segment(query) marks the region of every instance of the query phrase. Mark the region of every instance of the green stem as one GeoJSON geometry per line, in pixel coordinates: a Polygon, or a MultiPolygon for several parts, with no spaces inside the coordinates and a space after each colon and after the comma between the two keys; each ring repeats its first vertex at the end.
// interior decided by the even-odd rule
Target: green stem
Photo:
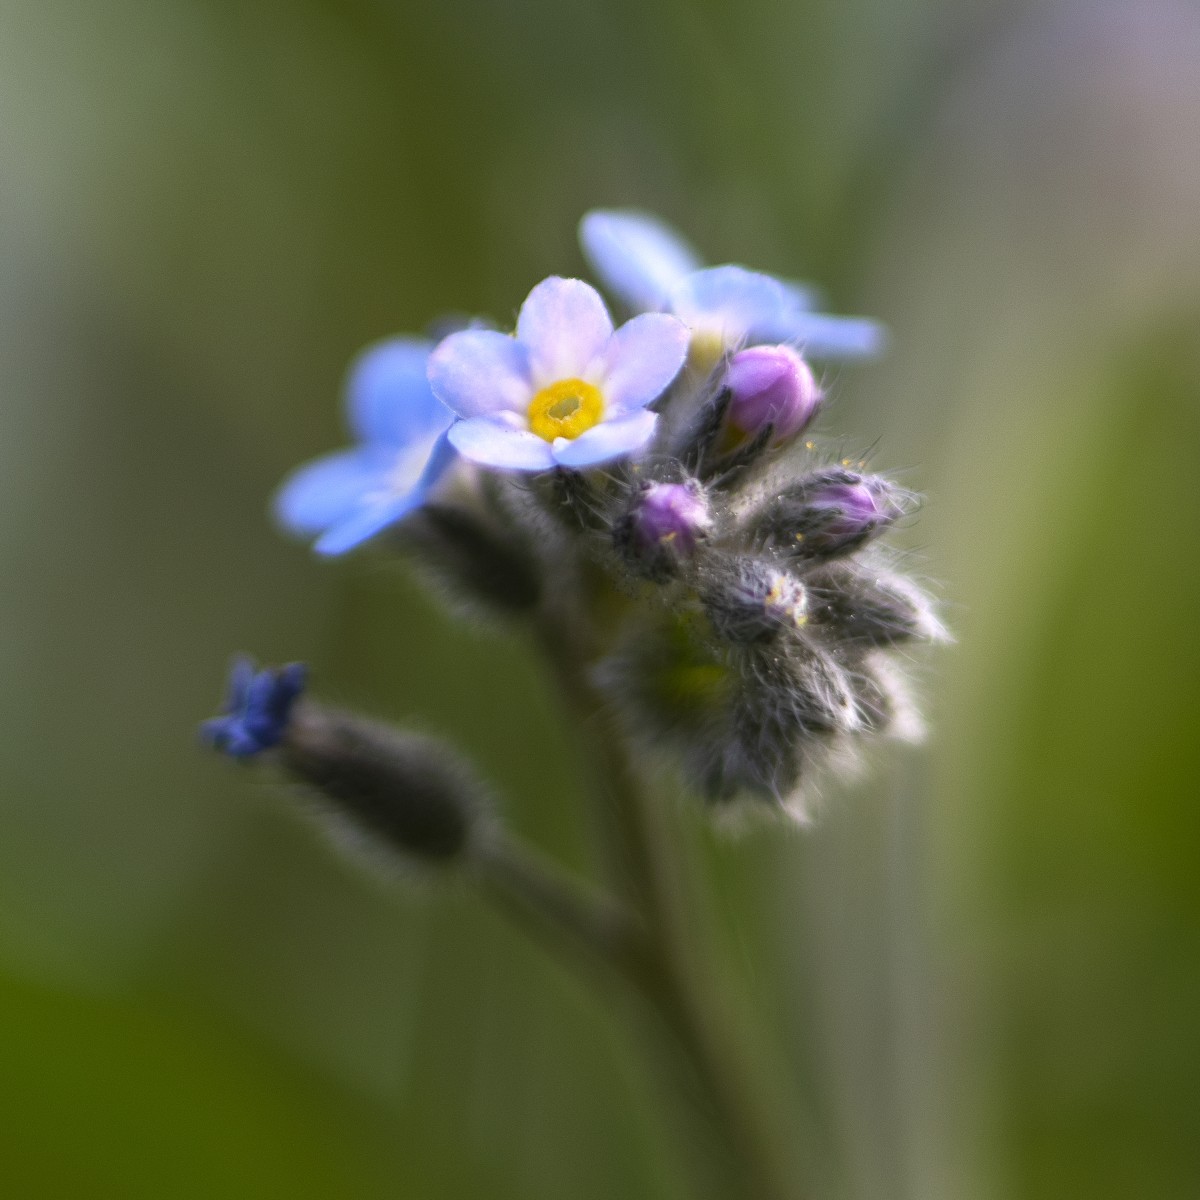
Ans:
{"type": "Polygon", "coordinates": [[[600,808],[631,908],[643,920],[643,934],[624,964],[626,972],[669,1032],[687,1089],[726,1148],[728,1162],[746,1194],[759,1200],[796,1200],[796,1189],[768,1131],[774,1122],[745,1075],[745,1058],[733,1041],[732,1028],[710,978],[699,975],[687,935],[686,881],[676,839],[664,826],[666,806],[653,803],[628,755],[622,730],[617,728],[608,704],[589,679],[587,647],[565,620],[547,612],[538,626],[541,645],[554,670],[557,682],[578,723],[584,751],[589,759],[600,808]]]}
{"type": "Polygon", "coordinates": [[[539,855],[506,836],[495,836],[476,848],[473,857],[477,880],[487,896],[539,939],[548,941],[590,966],[598,964],[626,971],[638,937],[630,915],[607,899],[590,896],[539,855]]]}

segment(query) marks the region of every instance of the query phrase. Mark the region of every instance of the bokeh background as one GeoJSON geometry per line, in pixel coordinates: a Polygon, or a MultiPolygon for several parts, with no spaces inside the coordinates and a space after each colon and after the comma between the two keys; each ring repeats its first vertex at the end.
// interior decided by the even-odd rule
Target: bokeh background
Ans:
{"type": "Polygon", "coordinates": [[[344,364],[362,344],[451,310],[509,316],[539,277],[583,271],[573,227],[588,206],[639,204],[679,224],[711,257],[821,281],[833,310],[878,315],[892,328],[892,352],[875,366],[840,370],[828,423],[930,498],[908,541],[941,594],[959,643],[921,667],[935,733],[927,747],[884,756],[871,780],[835,789],[816,827],[731,838],[691,829],[710,891],[709,954],[755,1026],[821,1197],[851,1200],[1190,1200],[1200,1194],[1200,651],[1200,488],[1200,9],[1186,0],[952,3],[948,0],[584,0],[0,2],[0,1178],[21,1198],[655,1198],[687,1195],[665,1102],[622,1029],[587,990],[461,889],[385,885],[331,855],[268,777],[197,752],[194,725],[214,708],[231,651],[312,662],[321,695],[456,737],[495,781],[514,827],[577,870],[593,870],[580,791],[554,703],[523,641],[458,625],[382,555],[322,564],[272,530],[265,504],[288,468],[343,441],[338,398],[344,364]]]}

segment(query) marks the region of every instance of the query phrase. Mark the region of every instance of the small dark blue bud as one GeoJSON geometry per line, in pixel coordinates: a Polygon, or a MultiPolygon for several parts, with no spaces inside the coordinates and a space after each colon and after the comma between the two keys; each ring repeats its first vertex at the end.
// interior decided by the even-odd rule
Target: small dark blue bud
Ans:
{"type": "Polygon", "coordinates": [[[249,758],[277,745],[283,740],[297,701],[304,689],[307,679],[307,667],[301,663],[292,663],[279,668],[257,670],[252,658],[240,655],[231,666],[227,695],[221,715],[204,722],[201,728],[201,737],[216,749],[235,758],[249,758]]]}
{"type": "Polygon", "coordinates": [[[768,643],[784,631],[797,629],[807,622],[805,588],[797,579],[773,564],[752,559],[734,561],[729,570],[724,570],[703,590],[701,598],[713,629],[725,641],[740,644],[768,643]]]}
{"type": "Polygon", "coordinates": [[[822,400],[822,393],[810,367],[796,351],[786,345],[760,345],[741,350],[730,359],[724,382],[732,395],[726,419],[736,440],[753,437],[767,426],[771,426],[770,444],[779,444],[795,436],[811,422],[822,400]]]}
{"type": "Polygon", "coordinates": [[[790,556],[801,558],[830,558],[849,554],[894,523],[906,510],[901,493],[887,479],[835,468],[814,475],[792,488],[771,505],[762,518],[768,539],[790,556]]]}
{"type": "Polygon", "coordinates": [[[664,581],[676,575],[681,565],[693,556],[699,543],[705,538],[712,524],[707,497],[698,484],[690,481],[685,483],[651,483],[642,485],[626,515],[614,526],[614,545],[638,573],[655,580],[664,581]]]}

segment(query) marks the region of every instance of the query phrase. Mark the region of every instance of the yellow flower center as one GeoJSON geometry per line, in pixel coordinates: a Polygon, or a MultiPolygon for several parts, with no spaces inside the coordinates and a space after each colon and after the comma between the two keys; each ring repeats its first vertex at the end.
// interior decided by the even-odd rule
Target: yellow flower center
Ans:
{"type": "Polygon", "coordinates": [[[558,438],[574,439],[601,421],[604,409],[603,396],[595,386],[577,378],[570,378],[552,384],[536,393],[529,405],[528,416],[530,430],[549,443],[558,438]]]}

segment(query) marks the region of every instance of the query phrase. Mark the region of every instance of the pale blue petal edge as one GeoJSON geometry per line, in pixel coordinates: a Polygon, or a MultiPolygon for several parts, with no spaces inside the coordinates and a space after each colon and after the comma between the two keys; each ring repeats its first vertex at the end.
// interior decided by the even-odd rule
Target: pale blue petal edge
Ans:
{"type": "Polygon", "coordinates": [[[372,538],[400,520],[424,501],[424,489],[417,487],[408,493],[383,502],[366,505],[343,520],[331,526],[313,545],[314,551],[325,556],[335,556],[345,553],[372,538]]]}
{"type": "Polygon", "coordinates": [[[482,416],[457,422],[448,432],[448,440],[463,457],[482,465],[496,468],[533,471],[553,468],[554,460],[550,444],[532,432],[507,428],[482,416]]]}
{"type": "Polygon", "coordinates": [[[382,487],[390,457],[385,449],[369,447],[359,447],[326,456],[299,467],[286,478],[274,496],[272,507],[277,521],[291,533],[304,537],[320,533],[359,509],[363,495],[382,487]]]}
{"type": "Polygon", "coordinates": [[[752,340],[763,342],[779,341],[793,343],[808,357],[818,359],[847,359],[875,357],[886,349],[887,331],[880,323],[866,318],[833,316],[824,314],[791,311],[777,321],[756,326],[751,332],[752,340]]]}
{"type": "Polygon", "coordinates": [[[625,416],[601,422],[573,440],[560,439],[553,445],[553,457],[559,465],[575,469],[596,465],[630,454],[644,447],[654,433],[657,421],[657,414],[643,409],[625,416]]]}
{"type": "Polygon", "coordinates": [[[775,277],[787,293],[793,308],[803,311],[815,311],[820,308],[823,302],[823,294],[817,286],[804,281],[775,277]]]}
{"type": "Polygon", "coordinates": [[[745,338],[755,328],[778,324],[787,313],[798,311],[784,286],[773,277],[734,265],[724,265],[695,272],[679,282],[670,296],[671,310],[694,329],[718,329],[730,343],[745,338]]]}
{"type": "Polygon", "coordinates": [[[680,320],[667,314],[649,313],[633,318],[616,331],[606,353],[607,362],[602,388],[610,412],[615,416],[645,406],[661,395],[678,373],[686,358],[690,339],[690,331],[680,320]]]}
{"type": "Polygon", "coordinates": [[[415,338],[393,338],[366,348],[353,363],[348,375],[346,389],[349,423],[356,436],[364,441],[398,445],[448,426],[454,415],[432,394],[427,377],[427,363],[433,344],[427,340],[415,338]]]}
{"type": "Polygon", "coordinates": [[[527,348],[513,337],[491,330],[467,330],[452,334],[440,343],[430,356],[428,367],[428,379],[434,395],[462,418],[482,417],[506,411],[525,414],[533,392],[527,348]]]}
{"type": "Polygon", "coordinates": [[[528,350],[530,371],[535,391],[559,380],[581,377],[587,367],[603,350],[613,333],[613,324],[602,299],[596,290],[584,281],[552,276],[535,285],[523,304],[518,317],[516,338],[528,350]]]}
{"type": "Polygon", "coordinates": [[[702,266],[700,257],[681,235],[659,219],[637,210],[592,210],[581,219],[578,236],[585,256],[603,285],[634,311],[652,311],[667,308],[667,298],[679,281],[702,266]]]}

